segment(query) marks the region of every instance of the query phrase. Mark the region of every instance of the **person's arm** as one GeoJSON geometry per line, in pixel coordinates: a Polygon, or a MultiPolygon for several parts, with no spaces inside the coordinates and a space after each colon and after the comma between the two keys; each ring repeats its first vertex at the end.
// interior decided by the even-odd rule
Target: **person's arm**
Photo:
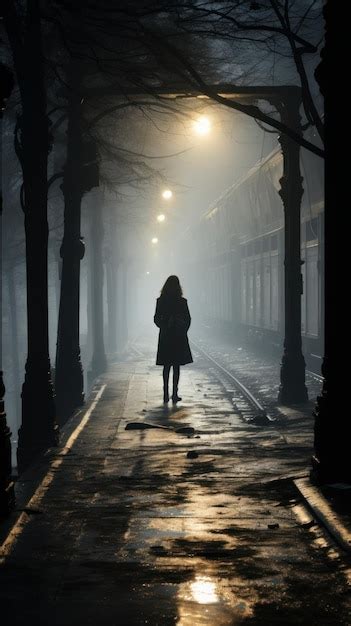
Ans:
{"type": "Polygon", "coordinates": [[[185,301],[185,318],[186,332],[190,327],[191,323],[191,319],[190,312],[189,310],[187,301],[185,301]]]}
{"type": "Polygon", "coordinates": [[[156,309],[154,317],[154,322],[157,327],[161,328],[161,327],[163,320],[163,316],[160,309],[159,300],[157,300],[156,305],[156,309]]]}

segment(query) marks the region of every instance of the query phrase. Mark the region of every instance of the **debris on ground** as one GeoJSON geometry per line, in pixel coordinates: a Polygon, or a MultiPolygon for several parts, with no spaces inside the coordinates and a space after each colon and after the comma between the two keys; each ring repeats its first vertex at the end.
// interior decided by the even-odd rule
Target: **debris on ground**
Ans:
{"type": "Polygon", "coordinates": [[[175,432],[179,433],[180,434],[185,434],[190,435],[195,433],[195,429],[193,427],[187,426],[183,426],[185,427],[181,427],[177,428],[175,432]]]}
{"type": "Polygon", "coordinates": [[[187,454],[187,458],[198,458],[199,455],[198,454],[196,451],[189,451],[187,454]]]}
{"type": "Polygon", "coordinates": [[[153,429],[157,429],[174,430],[170,427],[168,427],[156,424],[152,424],[144,422],[130,422],[126,424],[125,430],[136,430],[153,429]]]}

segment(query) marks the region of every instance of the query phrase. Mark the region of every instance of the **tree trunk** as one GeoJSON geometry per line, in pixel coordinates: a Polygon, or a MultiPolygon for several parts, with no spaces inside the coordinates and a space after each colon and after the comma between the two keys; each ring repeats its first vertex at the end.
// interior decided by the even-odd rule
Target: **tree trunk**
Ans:
{"type": "Polygon", "coordinates": [[[106,269],[107,297],[108,326],[108,351],[111,356],[116,354],[117,349],[117,306],[116,279],[115,268],[113,264],[113,260],[107,260],[105,265],[106,269]]]}
{"type": "Polygon", "coordinates": [[[108,241],[108,245],[105,249],[106,287],[107,297],[107,329],[108,351],[109,355],[112,356],[116,354],[117,350],[117,270],[118,266],[117,249],[117,241],[116,232],[117,228],[116,223],[115,216],[111,211],[109,226],[108,241]]]}
{"type": "Polygon", "coordinates": [[[103,302],[103,292],[104,272],[102,251],[103,243],[103,217],[102,215],[103,205],[101,201],[102,191],[91,197],[90,220],[91,229],[90,233],[91,251],[91,268],[90,272],[91,280],[92,309],[93,353],[89,376],[89,387],[97,376],[106,370],[107,364],[104,341],[103,302]]]}
{"type": "Polygon", "coordinates": [[[118,344],[119,352],[123,352],[125,348],[127,342],[128,336],[127,313],[127,299],[128,295],[127,280],[127,263],[122,259],[119,266],[119,279],[118,292],[119,300],[118,305],[118,344]]]}
{"type": "Polygon", "coordinates": [[[87,240],[87,359],[91,361],[93,353],[93,295],[92,288],[93,288],[91,275],[93,262],[92,257],[92,243],[90,239],[90,231],[87,240]]]}
{"type": "Polygon", "coordinates": [[[56,364],[56,389],[59,420],[62,424],[84,401],[84,383],[80,352],[80,321],[79,317],[80,309],[80,262],[84,255],[85,247],[80,233],[81,223],[81,204],[84,193],[93,187],[98,185],[98,171],[96,149],[94,142],[84,142],[82,135],[82,104],[79,89],[81,78],[79,61],[71,61],[70,85],[71,84],[67,147],[67,157],[62,188],[65,202],[64,219],[64,236],[60,252],[62,257],[61,291],[58,330],[56,364]]]}
{"type": "Polygon", "coordinates": [[[48,258],[47,185],[47,166],[49,146],[48,120],[46,114],[46,94],[44,84],[44,67],[42,51],[41,21],[39,0],[28,0],[26,18],[24,29],[20,23],[14,3],[5,0],[4,11],[4,21],[12,51],[21,95],[22,115],[20,120],[21,140],[21,162],[23,173],[25,208],[26,260],[27,278],[27,310],[28,350],[25,379],[22,390],[22,424],[19,431],[18,458],[18,468],[20,472],[32,461],[36,454],[57,443],[58,431],[55,421],[55,409],[49,356],[48,331],[48,258]]]}
{"type": "Polygon", "coordinates": [[[72,87],[69,114],[67,137],[67,157],[62,188],[64,196],[64,235],[60,252],[62,260],[61,287],[58,326],[56,363],[55,374],[55,389],[57,397],[57,410],[60,424],[64,423],[77,407],[81,406],[84,401],[84,386],[83,373],[80,355],[79,318],[80,294],[80,262],[84,255],[84,244],[81,237],[81,203],[83,195],[82,172],[81,104],[79,94],[76,90],[79,85],[79,71],[72,61],[70,83],[72,87]]]}

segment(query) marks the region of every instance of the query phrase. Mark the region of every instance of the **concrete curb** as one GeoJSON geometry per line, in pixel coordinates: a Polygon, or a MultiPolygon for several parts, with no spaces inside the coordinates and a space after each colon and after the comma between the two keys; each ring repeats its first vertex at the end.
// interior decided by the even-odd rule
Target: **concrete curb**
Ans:
{"type": "Polygon", "coordinates": [[[308,478],[301,478],[293,481],[296,487],[314,516],[318,519],[335,541],[342,549],[351,554],[351,532],[346,526],[321,493],[318,488],[311,484],[308,478]]]}
{"type": "Polygon", "coordinates": [[[90,409],[93,404],[101,386],[101,377],[96,378],[85,405],[80,407],[70,416],[65,424],[60,427],[60,440],[58,446],[53,446],[42,452],[35,458],[29,466],[17,479],[14,486],[16,503],[14,508],[9,515],[0,520],[0,552],[9,535],[17,524],[22,514],[26,509],[38,487],[48,474],[52,466],[53,462],[62,456],[62,452],[65,448],[72,434],[81,422],[83,417],[90,409]]]}

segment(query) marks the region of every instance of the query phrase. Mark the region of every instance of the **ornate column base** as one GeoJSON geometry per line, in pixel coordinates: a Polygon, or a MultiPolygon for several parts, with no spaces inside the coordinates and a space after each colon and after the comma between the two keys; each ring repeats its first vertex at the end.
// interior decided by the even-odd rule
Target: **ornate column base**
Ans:
{"type": "Polygon", "coordinates": [[[302,354],[293,358],[290,357],[285,353],[282,358],[280,376],[281,382],[279,390],[278,399],[279,404],[286,405],[302,404],[308,402],[308,395],[307,388],[305,384],[305,361],[302,354]]]}
{"type": "Polygon", "coordinates": [[[84,385],[82,365],[79,358],[78,362],[67,364],[64,368],[65,362],[63,358],[63,372],[56,371],[55,387],[56,397],[56,404],[57,420],[60,425],[63,425],[76,409],[84,404],[84,385]]]}
{"type": "Polygon", "coordinates": [[[55,419],[55,405],[50,374],[50,370],[46,368],[44,372],[39,375],[36,368],[26,365],[26,375],[22,390],[22,425],[18,432],[18,443],[17,456],[18,472],[21,473],[33,462],[38,455],[53,446],[57,446],[59,442],[59,428],[55,419]]]}

